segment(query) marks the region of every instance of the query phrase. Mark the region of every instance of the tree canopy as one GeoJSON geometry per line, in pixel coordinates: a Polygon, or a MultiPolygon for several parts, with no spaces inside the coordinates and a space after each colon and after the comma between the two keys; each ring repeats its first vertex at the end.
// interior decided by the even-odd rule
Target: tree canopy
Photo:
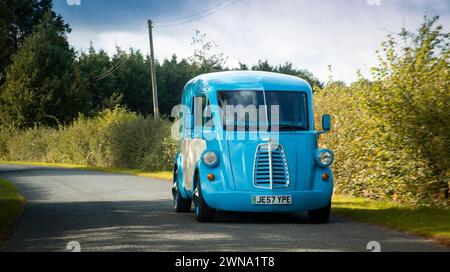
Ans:
{"type": "MultiPolygon", "coordinates": [[[[26,38],[33,33],[46,12],[52,8],[52,0],[0,0],[0,81],[4,75],[6,67],[12,62],[12,57],[24,42],[26,38]]],[[[67,32],[71,30],[68,25],[64,23],[62,17],[52,12],[52,16],[57,30],[61,32],[67,32]]]]}
{"type": "Polygon", "coordinates": [[[59,22],[49,9],[37,26],[36,31],[27,38],[15,56],[11,65],[7,68],[5,82],[0,95],[1,103],[1,117],[3,121],[21,127],[28,127],[37,124],[45,124],[54,125],[70,119],[66,111],[69,105],[69,99],[68,95],[72,81],[72,69],[74,54],[67,41],[66,32],[59,28],[59,22]]]}

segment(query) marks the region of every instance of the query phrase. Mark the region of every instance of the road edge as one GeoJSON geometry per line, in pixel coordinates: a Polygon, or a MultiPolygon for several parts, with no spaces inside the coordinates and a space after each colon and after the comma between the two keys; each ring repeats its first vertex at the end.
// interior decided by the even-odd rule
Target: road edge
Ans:
{"type": "Polygon", "coordinates": [[[1,252],[7,242],[12,236],[17,225],[21,217],[26,204],[26,199],[19,193],[17,189],[12,182],[0,177],[0,250],[1,252]]]}
{"type": "Polygon", "coordinates": [[[172,181],[172,172],[166,171],[154,171],[154,172],[137,169],[117,168],[111,168],[82,165],[73,164],[57,163],[31,162],[0,161],[0,165],[16,165],[29,166],[42,167],[57,168],[72,169],[90,171],[97,171],[107,173],[112,173],[132,175],[137,176],[168,181],[172,181]]]}

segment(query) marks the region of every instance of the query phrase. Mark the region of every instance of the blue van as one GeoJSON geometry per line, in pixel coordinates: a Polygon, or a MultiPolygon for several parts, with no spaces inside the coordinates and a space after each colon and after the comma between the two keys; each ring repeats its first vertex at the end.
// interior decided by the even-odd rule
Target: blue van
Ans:
{"type": "Polygon", "coordinates": [[[176,212],[184,213],[191,211],[192,202],[194,203],[196,217],[199,222],[213,222],[216,211],[286,213],[307,211],[311,221],[317,223],[325,223],[329,221],[333,188],[333,177],[330,167],[334,159],[333,151],[326,149],[318,149],[318,137],[331,130],[331,115],[324,115],[322,119],[323,131],[314,131],[313,93],[309,83],[297,77],[273,73],[250,71],[235,71],[208,74],[199,76],[191,80],[184,89],[179,117],[180,146],[174,165],[172,193],[176,212]]]}

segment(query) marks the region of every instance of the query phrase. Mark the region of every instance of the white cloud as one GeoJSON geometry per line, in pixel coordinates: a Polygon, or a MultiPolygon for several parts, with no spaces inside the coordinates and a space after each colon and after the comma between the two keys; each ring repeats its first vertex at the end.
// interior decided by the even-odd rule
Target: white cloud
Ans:
{"type": "Polygon", "coordinates": [[[368,5],[373,6],[380,6],[382,3],[382,1],[380,0],[366,0],[368,5]]]}
{"type": "MultiPolygon", "coordinates": [[[[169,57],[174,53],[181,57],[189,57],[192,53],[191,38],[196,28],[205,33],[220,46],[217,50],[229,57],[228,65],[236,68],[239,62],[254,64],[260,59],[267,59],[273,64],[280,64],[291,60],[296,67],[308,69],[318,76],[320,80],[326,81],[328,77],[328,65],[333,65],[334,79],[342,79],[351,83],[356,77],[356,70],[361,68],[363,73],[369,76],[369,68],[377,63],[375,53],[382,41],[389,32],[399,32],[402,26],[414,29],[422,22],[424,13],[431,13],[429,7],[420,2],[414,2],[414,7],[404,8],[399,1],[389,2],[383,1],[381,6],[369,6],[366,0],[342,1],[322,1],[244,0],[239,4],[235,5],[215,15],[199,21],[177,27],[155,29],[155,49],[158,60],[169,57]]],[[[114,53],[116,44],[123,48],[133,47],[147,53],[149,48],[145,19],[139,29],[132,32],[102,32],[98,33],[75,28],[70,37],[73,44],[80,48],[87,48],[91,39],[97,48],[103,48],[110,53],[114,53]]],[[[447,15],[440,22],[446,26],[450,26],[450,20],[447,15]]],[[[438,1],[435,8],[442,9],[442,4],[438,1]]]]}

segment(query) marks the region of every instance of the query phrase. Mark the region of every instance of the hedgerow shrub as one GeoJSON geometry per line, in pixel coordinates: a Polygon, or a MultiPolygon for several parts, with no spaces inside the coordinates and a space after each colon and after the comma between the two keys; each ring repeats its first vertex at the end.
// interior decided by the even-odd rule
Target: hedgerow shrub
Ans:
{"type": "Polygon", "coordinates": [[[129,112],[123,108],[117,108],[113,110],[106,110],[96,117],[88,118],[81,116],[70,125],[56,128],[36,127],[24,130],[19,130],[2,128],[0,135],[0,159],[16,161],[37,161],[41,162],[79,164],[103,167],[118,167],[151,170],[170,170],[177,148],[177,143],[172,140],[170,133],[171,123],[165,120],[155,120],[135,113],[129,112]]]}
{"type": "Polygon", "coordinates": [[[450,98],[449,33],[442,33],[442,28],[436,25],[437,18],[425,21],[417,34],[404,31],[400,34],[401,42],[391,35],[383,45],[383,49],[379,55],[380,65],[373,69],[374,80],[370,81],[360,77],[359,81],[348,86],[344,84],[331,83],[323,90],[316,93],[315,100],[318,116],[329,111],[334,116],[334,131],[325,137],[322,143],[335,150],[336,154],[335,170],[337,191],[378,199],[389,199],[412,204],[439,204],[448,205],[450,174],[449,168],[450,140],[450,98]]]}
{"type": "Polygon", "coordinates": [[[8,156],[8,142],[11,129],[9,129],[5,127],[0,126],[0,154],[4,156],[8,156]]]}

